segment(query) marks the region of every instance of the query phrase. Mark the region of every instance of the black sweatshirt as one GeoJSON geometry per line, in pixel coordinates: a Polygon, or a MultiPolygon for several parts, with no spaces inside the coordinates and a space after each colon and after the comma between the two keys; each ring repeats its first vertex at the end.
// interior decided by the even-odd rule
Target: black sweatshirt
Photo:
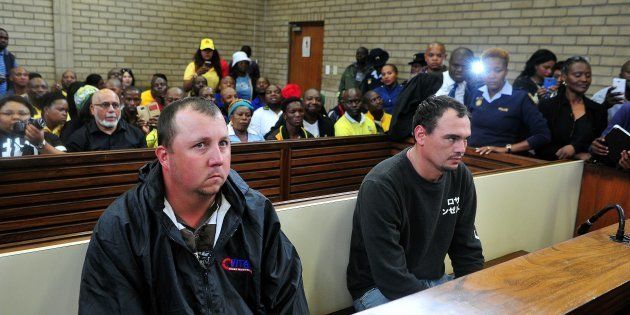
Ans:
{"type": "Polygon", "coordinates": [[[418,175],[406,155],[408,149],[376,165],[365,178],[360,188],[354,213],[349,264],[347,270],[347,286],[354,300],[376,286],[386,298],[393,300],[426,289],[417,279],[437,279],[443,276],[445,271],[444,260],[448,252],[457,278],[481,269],[484,261],[481,244],[474,227],[476,208],[476,192],[470,171],[462,164],[454,171],[446,171],[437,183],[427,181],[418,175]]]}

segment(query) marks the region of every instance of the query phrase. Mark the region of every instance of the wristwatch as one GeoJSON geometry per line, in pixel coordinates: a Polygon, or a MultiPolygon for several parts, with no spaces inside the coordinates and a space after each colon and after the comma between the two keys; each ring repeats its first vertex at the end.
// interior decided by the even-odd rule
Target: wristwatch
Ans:
{"type": "Polygon", "coordinates": [[[506,152],[507,153],[512,153],[512,144],[508,144],[505,146],[506,152]]]}
{"type": "Polygon", "coordinates": [[[43,149],[47,143],[46,142],[44,139],[39,145],[34,145],[34,147],[38,149],[38,151],[44,150],[43,149]]]}

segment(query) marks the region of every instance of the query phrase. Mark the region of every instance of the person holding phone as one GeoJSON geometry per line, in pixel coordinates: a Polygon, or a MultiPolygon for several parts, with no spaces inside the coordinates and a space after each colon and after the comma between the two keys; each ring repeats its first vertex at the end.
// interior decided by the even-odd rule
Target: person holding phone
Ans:
{"type": "Polygon", "coordinates": [[[622,65],[618,78],[612,78],[612,85],[604,88],[595,93],[592,97],[592,100],[608,108],[608,120],[610,121],[618,110],[622,107],[624,103],[630,101],[630,59],[622,65]]]}
{"type": "Polygon", "coordinates": [[[207,79],[208,85],[214,89],[216,89],[220,79],[224,74],[222,68],[221,60],[219,52],[215,48],[213,40],[209,38],[202,39],[198,48],[193,58],[194,60],[187,65],[183,79],[183,87],[186,92],[190,91],[193,87],[193,79],[198,76],[203,76],[207,79]]]}
{"type": "Polygon", "coordinates": [[[554,85],[551,80],[544,81],[547,78],[552,78],[552,70],[557,60],[556,54],[546,49],[540,49],[535,52],[527,61],[524,69],[521,73],[515,80],[513,86],[514,88],[526,90],[529,96],[536,105],[543,99],[548,98],[550,91],[555,90],[554,85]]]}
{"type": "Polygon", "coordinates": [[[540,102],[539,109],[545,118],[551,133],[551,141],[536,151],[536,156],[542,159],[551,160],[575,158],[585,160],[589,158],[588,149],[592,142],[606,127],[606,108],[594,102],[585,95],[591,83],[591,68],[586,58],[575,56],[566,60],[562,70],[561,80],[565,83],[558,88],[558,96],[540,102]]]}

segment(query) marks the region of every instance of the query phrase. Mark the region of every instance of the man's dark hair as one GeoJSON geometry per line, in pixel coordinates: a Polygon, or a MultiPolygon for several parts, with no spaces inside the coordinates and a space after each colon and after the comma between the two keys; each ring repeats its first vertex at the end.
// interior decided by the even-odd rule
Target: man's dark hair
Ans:
{"type": "Polygon", "coordinates": [[[135,91],[139,93],[143,92],[137,87],[133,85],[130,85],[132,86],[128,86],[123,92],[123,96],[125,92],[130,91],[135,91]]]}
{"type": "Polygon", "coordinates": [[[282,100],[281,105],[283,112],[286,112],[286,109],[289,104],[294,102],[298,102],[299,103],[304,107],[304,104],[301,98],[292,96],[292,97],[287,98],[282,100]]]}
{"type": "Polygon", "coordinates": [[[43,97],[42,104],[42,108],[50,107],[55,101],[60,100],[66,100],[66,97],[59,91],[57,92],[52,92],[46,93],[43,97]]]}
{"type": "Polygon", "coordinates": [[[151,82],[153,83],[153,82],[156,78],[160,78],[164,79],[168,84],[168,80],[165,74],[160,73],[157,73],[153,74],[151,82]]]}
{"type": "Polygon", "coordinates": [[[90,85],[98,88],[99,82],[103,81],[102,76],[98,75],[100,74],[96,74],[92,73],[94,74],[90,74],[86,77],[85,82],[86,85],[90,85]]]}
{"type": "Polygon", "coordinates": [[[31,115],[31,116],[35,113],[34,108],[26,99],[18,95],[11,95],[0,99],[0,109],[3,107],[10,101],[14,102],[19,103],[27,107],[31,115]]]}
{"type": "Polygon", "coordinates": [[[243,45],[240,50],[241,51],[245,52],[248,58],[251,57],[252,51],[251,47],[247,45],[243,45]]]}
{"type": "Polygon", "coordinates": [[[445,111],[450,108],[454,109],[457,113],[457,117],[461,118],[465,116],[470,117],[470,114],[465,106],[454,99],[447,96],[430,96],[419,104],[415,112],[413,119],[413,129],[419,125],[423,126],[426,130],[427,134],[431,134],[437,125],[437,121],[441,118],[445,111]]]}
{"type": "Polygon", "coordinates": [[[29,75],[29,80],[31,80],[35,78],[42,78],[42,75],[36,72],[30,72],[29,75]]]}
{"type": "Polygon", "coordinates": [[[162,111],[158,120],[158,144],[162,145],[168,149],[171,145],[177,133],[175,118],[178,111],[190,108],[192,110],[210,117],[222,117],[222,114],[219,108],[211,102],[199,97],[191,97],[176,101],[165,107],[162,111]]]}

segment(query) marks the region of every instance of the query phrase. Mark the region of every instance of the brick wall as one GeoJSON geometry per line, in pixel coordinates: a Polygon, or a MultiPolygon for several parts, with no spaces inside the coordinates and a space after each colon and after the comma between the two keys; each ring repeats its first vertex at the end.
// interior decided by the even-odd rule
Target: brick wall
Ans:
{"type": "Polygon", "coordinates": [[[408,63],[414,53],[425,49],[428,42],[438,40],[445,43],[448,52],[459,46],[467,46],[477,53],[487,48],[497,46],[507,49],[511,54],[509,80],[514,79],[523,68],[525,60],[538,48],[547,48],[554,51],[561,60],[576,54],[590,57],[594,77],[590,94],[611,83],[611,77],[618,75],[620,66],[630,58],[630,0],[555,0],[509,1],[477,0],[385,1],[372,0],[359,2],[338,0],[331,1],[313,0],[306,1],[268,0],[265,19],[266,40],[263,72],[268,74],[272,80],[283,82],[287,80],[288,22],[324,21],[324,58],[322,69],[325,65],[338,66],[338,75],[323,75],[322,90],[335,91],[344,68],[353,61],[356,48],[363,45],[369,48],[382,47],[390,53],[390,61],[398,66],[402,78],[406,78],[409,71],[408,63]]]}
{"type": "Polygon", "coordinates": [[[593,66],[594,80],[590,93],[610,83],[610,77],[618,74],[619,66],[630,57],[630,0],[540,0],[526,1],[460,0],[392,1],[370,0],[361,2],[344,0],[250,0],[233,2],[201,0],[145,0],[133,1],[111,0],[4,0],[0,6],[0,25],[8,29],[10,36],[10,50],[18,55],[20,63],[52,80],[68,65],[78,71],[80,79],[93,72],[104,75],[112,67],[128,66],[134,69],[140,86],[146,86],[152,72],[165,72],[173,82],[180,83],[184,68],[191,59],[200,38],[206,36],[212,37],[218,49],[226,59],[230,59],[231,53],[244,44],[251,45],[265,75],[275,82],[286,83],[288,63],[289,22],[325,21],[324,38],[323,89],[332,93],[337,87],[343,69],[354,60],[354,50],[361,45],[371,48],[382,47],[390,52],[390,61],[400,66],[401,78],[406,78],[409,67],[407,63],[415,52],[423,50],[428,42],[436,40],[445,42],[448,52],[460,45],[469,47],[477,53],[488,47],[499,46],[511,51],[509,79],[513,79],[523,67],[525,61],[537,48],[549,48],[562,59],[576,54],[589,56],[593,66]],[[338,74],[324,75],[324,65],[338,66],[338,74]],[[63,38],[56,36],[61,32],[69,35],[63,38]],[[60,22],[70,23],[66,30],[60,22]]]}
{"type": "Polygon", "coordinates": [[[53,18],[70,18],[72,22],[67,43],[62,47],[71,47],[70,67],[77,71],[80,80],[90,73],[98,73],[104,76],[112,67],[132,67],[138,84],[144,87],[148,86],[151,75],[156,72],[166,73],[172,85],[181,85],[184,69],[191,60],[201,38],[206,37],[213,38],[216,47],[224,58],[231,59],[231,54],[245,44],[252,46],[255,58],[262,43],[258,34],[262,30],[263,2],[255,0],[229,2],[200,0],[139,0],[135,1],[109,0],[9,0],[17,4],[1,4],[0,23],[8,29],[11,38],[9,48],[30,71],[41,72],[47,80],[58,79],[64,69],[54,66],[55,52],[68,53],[59,48],[56,52],[53,40],[53,18]],[[69,12],[52,12],[54,2],[61,2],[62,6],[60,10],[69,12]]]}

